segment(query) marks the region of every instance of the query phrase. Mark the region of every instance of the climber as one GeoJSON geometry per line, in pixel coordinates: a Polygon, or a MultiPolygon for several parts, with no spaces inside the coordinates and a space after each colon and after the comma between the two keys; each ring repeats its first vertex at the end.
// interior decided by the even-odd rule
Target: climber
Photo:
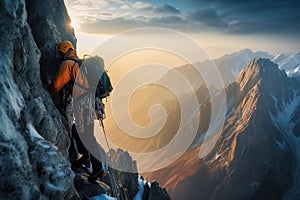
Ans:
{"type": "Polygon", "coordinates": [[[76,51],[72,43],[68,41],[63,41],[58,44],[58,55],[61,61],[58,71],[55,76],[51,84],[47,88],[50,94],[52,95],[58,92],[63,91],[63,102],[65,105],[66,114],[68,119],[68,123],[71,130],[71,145],[69,151],[70,157],[70,161],[73,167],[80,166],[87,170],[90,175],[90,180],[95,180],[102,177],[106,174],[101,162],[96,159],[93,155],[89,153],[79,137],[77,130],[75,126],[75,122],[73,112],[72,92],[75,79],[78,73],[80,68],[78,63],[70,59],[79,59],[76,53],[76,51]],[[72,159],[72,151],[76,151],[76,146],[78,152],[72,159]],[[78,153],[82,154],[81,158],[78,160],[78,153]]]}

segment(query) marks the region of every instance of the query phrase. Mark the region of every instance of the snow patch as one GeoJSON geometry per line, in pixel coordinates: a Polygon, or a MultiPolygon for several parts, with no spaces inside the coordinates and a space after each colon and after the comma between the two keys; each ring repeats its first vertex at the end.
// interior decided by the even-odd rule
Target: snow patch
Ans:
{"type": "Polygon", "coordinates": [[[144,191],[144,187],[145,183],[144,180],[142,180],[139,176],[138,181],[138,187],[139,191],[138,192],[133,199],[134,200],[142,200],[143,198],[144,191]]]}
{"type": "Polygon", "coordinates": [[[281,63],[279,65],[279,69],[285,69],[283,70],[288,71],[294,68],[300,64],[300,60],[295,56],[290,56],[281,63]]]}
{"type": "Polygon", "coordinates": [[[295,97],[293,101],[289,104],[285,104],[282,112],[278,114],[277,118],[277,122],[279,122],[282,127],[286,127],[287,131],[290,131],[295,127],[290,125],[293,125],[290,123],[292,116],[294,112],[298,106],[300,102],[300,98],[299,97],[295,97]]]}
{"type": "Polygon", "coordinates": [[[222,156],[220,155],[222,154],[217,153],[216,152],[214,157],[215,161],[217,159],[222,156]]]}
{"type": "Polygon", "coordinates": [[[28,123],[27,126],[27,128],[29,132],[30,136],[32,140],[35,139],[43,139],[43,140],[45,139],[41,136],[39,134],[36,130],[32,123],[28,123]]]}
{"type": "Polygon", "coordinates": [[[65,191],[65,188],[61,186],[55,185],[50,182],[46,182],[45,185],[46,187],[52,189],[50,190],[59,191],[65,191]]]}
{"type": "Polygon", "coordinates": [[[92,200],[117,200],[117,198],[111,197],[105,194],[100,194],[102,195],[97,195],[91,198],[88,199],[92,200]]]}
{"type": "Polygon", "coordinates": [[[251,186],[254,190],[259,189],[257,188],[261,185],[259,184],[261,183],[254,181],[250,184],[251,186]]]}
{"type": "Polygon", "coordinates": [[[289,70],[286,72],[288,77],[293,77],[300,76],[300,65],[298,66],[293,69],[289,70]]]}
{"type": "Polygon", "coordinates": [[[293,134],[293,131],[295,124],[291,119],[296,110],[299,105],[300,101],[300,97],[295,95],[294,94],[294,98],[291,102],[284,105],[282,110],[275,117],[269,110],[269,116],[273,123],[276,127],[281,133],[282,137],[284,138],[284,142],[282,142],[276,141],[276,143],[281,149],[285,149],[286,145],[287,146],[294,150],[293,153],[296,160],[295,161],[296,164],[293,177],[295,177],[294,183],[293,184],[289,191],[284,195],[283,199],[291,199],[294,195],[298,193],[300,184],[300,138],[293,134]]]}
{"type": "MultiPolygon", "coordinates": [[[[27,126],[27,128],[29,132],[31,140],[33,141],[40,146],[45,149],[48,149],[53,148],[54,150],[58,150],[58,147],[54,146],[49,143],[40,135],[39,134],[36,130],[34,126],[33,127],[32,123],[28,123],[27,126]]],[[[55,155],[56,153],[55,151],[51,151],[46,153],[48,153],[48,155],[55,155]]]]}
{"type": "Polygon", "coordinates": [[[273,95],[269,93],[271,97],[274,101],[275,108],[278,110],[278,102],[277,98],[273,96],[273,95]]]}
{"type": "Polygon", "coordinates": [[[276,55],[270,60],[273,62],[278,63],[276,64],[281,64],[283,61],[284,60],[288,58],[288,56],[284,54],[280,53],[276,55]]]}

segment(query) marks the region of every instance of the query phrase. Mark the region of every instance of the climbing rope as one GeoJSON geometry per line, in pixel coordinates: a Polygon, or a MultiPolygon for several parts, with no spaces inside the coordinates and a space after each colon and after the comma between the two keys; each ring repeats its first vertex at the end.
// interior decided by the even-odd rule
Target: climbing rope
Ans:
{"type": "MultiPolygon", "coordinates": [[[[107,170],[109,174],[110,182],[111,182],[113,195],[119,200],[121,199],[120,196],[120,192],[119,187],[117,183],[116,179],[113,173],[114,172],[109,172],[109,170],[107,166],[107,170]]],[[[108,153],[109,151],[110,156],[106,156],[109,158],[109,162],[111,163],[111,168],[113,168],[113,163],[111,159],[112,158],[110,145],[109,144],[106,133],[104,126],[103,119],[105,119],[101,116],[99,120],[99,124],[102,128],[103,132],[106,142],[106,144],[109,150],[108,153]]]]}

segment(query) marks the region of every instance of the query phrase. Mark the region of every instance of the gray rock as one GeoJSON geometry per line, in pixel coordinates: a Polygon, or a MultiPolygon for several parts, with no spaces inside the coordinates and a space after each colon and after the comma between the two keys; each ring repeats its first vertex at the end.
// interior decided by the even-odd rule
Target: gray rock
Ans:
{"type": "MultiPolygon", "coordinates": [[[[70,22],[63,0],[53,1],[20,0],[10,1],[0,0],[0,79],[0,123],[0,199],[77,199],[96,196],[102,194],[113,194],[107,175],[106,182],[100,180],[95,183],[89,183],[86,178],[87,174],[76,174],[76,179],[68,160],[68,150],[70,142],[66,120],[62,115],[62,106],[57,95],[53,100],[45,89],[49,83],[51,78],[57,70],[58,64],[56,60],[56,44],[63,40],[69,40],[75,44],[76,40],[73,29],[69,26],[70,22]],[[74,178],[76,190],[74,186],[74,178]]],[[[137,179],[138,175],[111,170],[115,175],[122,191],[120,199],[132,199],[138,190],[137,179]]],[[[136,169],[136,164],[127,152],[118,151],[114,158],[116,163],[131,158],[128,162],[129,167],[136,169]]]]}
{"type": "Polygon", "coordinates": [[[161,188],[157,182],[153,182],[152,184],[151,182],[151,187],[149,193],[148,200],[171,200],[171,199],[167,193],[165,189],[161,188]]]}
{"type": "MultiPolygon", "coordinates": [[[[33,194],[37,196],[41,195],[35,184],[35,180],[32,179],[33,172],[31,166],[30,160],[28,156],[28,147],[26,142],[21,134],[15,129],[14,125],[7,115],[5,110],[1,106],[0,111],[1,128],[0,131],[0,175],[1,176],[0,183],[0,189],[1,187],[0,199],[31,199],[33,194]]],[[[1,101],[3,99],[0,97],[1,101]]]]}
{"type": "Polygon", "coordinates": [[[106,194],[111,194],[111,190],[109,186],[103,182],[99,181],[97,181],[94,183],[90,183],[88,180],[88,179],[87,175],[81,174],[77,174],[75,180],[75,186],[81,199],[88,198],[90,198],[97,195],[106,194]]]}
{"type": "MultiPolygon", "coordinates": [[[[266,59],[257,58],[251,61],[246,70],[242,72],[236,82],[228,85],[225,90],[228,100],[226,121],[214,147],[210,153],[202,159],[198,157],[201,146],[192,149],[168,167],[155,173],[151,178],[158,180],[167,188],[173,199],[289,199],[299,199],[299,187],[300,183],[299,172],[298,136],[295,128],[299,123],[299,84],[294,79],[288,78],[284,72],[279,70],[277,65],[266,59]]],[[[207,118],[208,111],[200,118],[207,118]]]]}
{"type": "Polygon", "coordinates": [[[1,35],[0,40],[1,43],[0,48],[0,87],[1,93],[0,100],[1,104],[0,113],[1,124],[0,129],[0,176],[2,177],[0,181],[0,199],[53,199],[72,198],[76,196],[76,192],[73,186],[73,181],[74,175],[66,158],[68,156],[67,149],[69,142],[67,131],[64,127],[60,116],[47,92],[43,89],[40,77],[40,52],[36,45],[26,18],[25,1],[21,0],[15,1],[0,1],[0,31],[1,35]],[[45,123],[46,120],[54,123],[45,123]]]}
{"type": "MultiPolygon", "coordinates": [[[[120,192],[121,199],[133,199],[136,194],[137,194],[138,190],[138,175],[137,173],[133,173],[125,172],[117,170],[118,169],[123,169],[123,166],[127,169],[131,169],[131,171],[137,171],[137,167],[135,161],[133,161],[131,155],[130,157],[129,153],[124,151],[120,149],[116,151],[110,150],[110,154],[106,155],[110,158],[107,160],[112,162],[112,167],[114,168],[109,167],[109,178],[110,184],[113,190],[118,190],[117,185],[118,185],[120,192]],[[111,185],[111,184],[115,182],[115,185],[111,185]]],[[[112,192],[116,193],[115,191],[112,192]]]]}
{"type": "Polygon", "coordinates": [[[63,157],[58,153],[58,148],[38,135],[33,126],[29,124],[28,127],[28,131],[30,135],[29,152],[29,156],[31,165],[35,175],[38,175],[35,177],[35,181],[44,196],[50,199],[63,199],[65,196],[65,191],[67,191],[71,188],[73,184],[74,174],[71,169],[69,162],[63,157]]]}
{"type": "Polygon", "coordinates": [[[58,67],[59,62],[56,59],[57,44],[63,40],[68,40],[75,44],[76,44],[76,40],[73,29],[70,25],[70,20],[63,0],[52,1],[46,0],[47,1],[26,0],[26,7],[28,15],[28,22],[32,30],[32,33],[36,43],[41,52],[40,68],[42,83],[43,81],[44,86],[48,86],[50,80],[56,72],[58,67]]]}

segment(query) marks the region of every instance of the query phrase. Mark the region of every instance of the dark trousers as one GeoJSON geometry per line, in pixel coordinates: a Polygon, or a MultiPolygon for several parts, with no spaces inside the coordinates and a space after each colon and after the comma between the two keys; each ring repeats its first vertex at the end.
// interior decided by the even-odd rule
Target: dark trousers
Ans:
{"type": "Polygon", "coordinates": [[[72,160],[76,162],[77,160],[77,154],[80,153],[85,159],[89,159],[91,161],[93,170],[93,173],[95,173],[99,172],[102,168],[102,163],[98,160],[91,154],[88,151],[82,142],[80,138],[76,129],[75,125],[73,125],[72,128],[71,144],[69,150],[69,151],[71,162],[72,164],[72,160]],[[75,153],[76,155],[73,154],[75,153]]]}

